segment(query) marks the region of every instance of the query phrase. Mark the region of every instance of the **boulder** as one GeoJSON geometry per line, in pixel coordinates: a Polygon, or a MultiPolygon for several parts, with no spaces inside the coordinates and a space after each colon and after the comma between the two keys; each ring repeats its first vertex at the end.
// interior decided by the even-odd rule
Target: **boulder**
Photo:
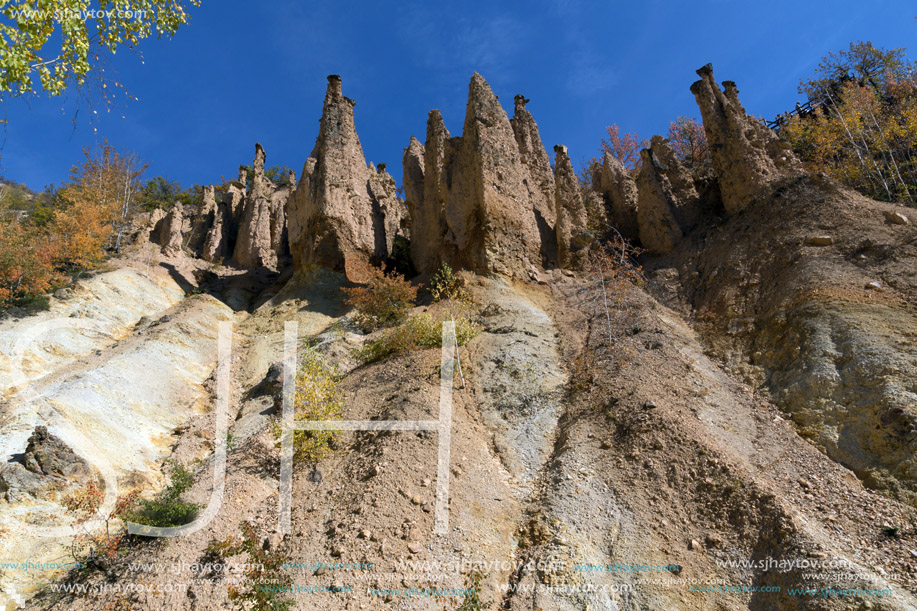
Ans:
{"type": "Polygon", "coordinates": [[[789,145],[758,120],[747,115],[738,98],[738,90],[734,82],[724,81],[722,91],[715,83],[711,64],[696,70],[701,79],[692,84],[691,89],[700,108],[713,166],[719,183],[723,204],[728,214],[733,214],[745,208],[753,199],[769,192],[774,182],[783,177],[799,173],[801,168],[789,145]]]}
{"type": "Polygon", "coordinates": [[[21,501],[26,494],[36,497],[42,496],[46,493],[63,492],[66,486],[84,484],[92,474],[92,470],[88,463],[56,436],[48,432],[46,426],[37,426],[29,437],[25,451],[19,461],[6,463],[0,466],[0,493],[9,501],[21,501]]]}
{"type": "Polygon", "coordinates": [[[582,197],[577,177],[565,146],[558,145],[554,147],[555,155],[555,175],[556,189],[555,193],[556,217],[556,232],[558,248],[559,264],[563,267],[578,265],[583,254],[583,249],[588,246],[587,213],[582,197]]]}
{"type": "Polygon", "coordinates": [[[638,193],[636,181],[618,160],[611,153],[606,153],[603,160],[599,183],[600,189],[605,201],[607,215],[609,224],[617,230],[625,239],[636,241],[639,237],[639,228],[637,218],[638,193]]]}

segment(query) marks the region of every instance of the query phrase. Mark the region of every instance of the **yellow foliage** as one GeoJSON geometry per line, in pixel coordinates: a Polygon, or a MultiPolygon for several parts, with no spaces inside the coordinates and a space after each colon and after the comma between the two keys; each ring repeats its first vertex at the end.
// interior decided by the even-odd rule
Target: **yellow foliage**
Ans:
{"type": "Polygon", "coordinates": [[[811,114],[793,117],[781,130],[781,135],[788,140],[811,171],[822,172],[873,198],[914,204],[917,193],[917,89],[917,82],[888,82],[883,92],[851,82],[844,83],[839,95],[826,94],[825,104],[811,114]]]}
{"type": "Polygon", "coordinates": [[[71,181],[58,191],[63,207],[55,213],[52,223],[52,232],[59,237],[60,245],[58,260],[62,264],[78,268],[91,268],[101,263],[107,249],[119,250],[121,234],[128,223],[133,212],[133,198],[137,185],[137,180],[145,168],[138,168],[136,158],[132,155],[119,154],[107,141],[101,145],[97,157],[90,148],[84,149],[85,161],[71,170],[71,181]]]}
{"type": "MultiPolygon", "coordinates": [[[[324,357],[312,348],[306,348],[301,355],[295,379],[294,406],[295,419],[317,421],[334,419],[343,410],[343,395],[340,389],[340,377],[335,368],[330,365],[324,357]]],[[[297,430],[293,432],[294,459],[313,464],[331,453],[330,444],[335,437],[332,431],[303,431],[297,430]]],[[[274,430],[276,438],[282,433],[279,423],[274,430]]]]}

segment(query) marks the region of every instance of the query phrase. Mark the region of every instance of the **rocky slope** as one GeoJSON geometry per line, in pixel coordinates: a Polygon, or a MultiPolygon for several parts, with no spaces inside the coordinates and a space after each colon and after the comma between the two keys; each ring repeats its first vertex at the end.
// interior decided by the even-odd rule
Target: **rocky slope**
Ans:
{"type": "MultiPolygon", "coordinates": [[[[235,604],[230,593],[268,587],[283,573],[298,590],[278,592],[300,609],[862,609],[917,609],[917,475],[915,463],[917,237],[912,210],[867,200],[820,176],[806,175],[781,140],[744,112],[734,83],[715,84],[709,65],[693,86],[713,153],[710,173],[698,177],[682,167],[665,139],[653,137],[636,178],[607,156],[590,194],[580,191],[567,148],[557,144],[553,169],[524,96],[516,96],[512,120],[480,74],[471,78],[463,134],[452,137],[435,109],[429,115],[425,144],[413,137],[404,154],[404,202],[383,165],[367,164],[356,133],[353,101],[343,95],[340,77],[330,76],[318,138],[296,186],[279,190],[264,178],[264,152],[258,145],[251,188],[247,175],[227,185],[219,199],[207,188],[198,210],[157,211],[136,228],[135,252],[116,269],[86,281],[39,319],[0,323],[0,354],[4,360],[3,448],[11,463],[0,469],[2,553],[16,562],[63,557],[68,540],[35,538],[28,523],[63,523],[59,492],[87,480],[87,471],[112,463],[120,486],[155,493],[167,456],[190,466],[195,477],[187,500],[211,503],[221,448],[228,448],[225,490],[212,520],[186,536],[155,540],[131,537],[116,560],[69,573],[4,570],[0,582],[10,607],[26,598],[32,609],[225,609],[235,604]],[[368,265],[413,265],[424,284],[443,261],[460,270],[478,335],[457,352],[461,367],[444,405],[442,350],[422,348],[361,364],[354,352],[388,331],[364,334],[353,321],[341,290],[361,281],[368,265]],[[338,368],[345,399],[344,421],[436,422],[448,407],[450,436],[407,424],[341,433],[332,455],[316,464],[293,465],[291,531],[280,521],[281,461],[273,431],[280,415],[285,331],[295,321],[299,346],[311,345],[338,368]],[[598,203],[606,222],[644,249],[645,280],[619,251],[603,254],[597,229],[588,227],[587,206],[598,203]],[[82,318],[99,321],[26,346],[21,376],[9,366],[31,323],[82,318]],[[218,397],[217,322],[233,322],[228,397],[218,397]],[[217,543],[239,535],[243,522],[257,535],[248,554],[222,559],[217,543]],[[257,551],[283,565],[260,575],[239,570],[257,551]],[[448,530],[438,532],[436,501],[448,474],[448,530]],[[215,408],[225,398],[231,424],[225,439],[215,434],[215,408]],[[446,441],[447,462],[437,466],[446,441]]],[[[426,296],[414,314],[438,311],[426,296]]]]}

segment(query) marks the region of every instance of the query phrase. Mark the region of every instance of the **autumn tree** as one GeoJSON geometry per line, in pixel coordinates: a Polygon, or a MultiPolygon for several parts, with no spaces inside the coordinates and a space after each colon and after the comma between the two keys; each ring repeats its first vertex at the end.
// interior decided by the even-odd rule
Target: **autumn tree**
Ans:
{"type": "Polygon", "coordinates": [[[0,4],[0,57],[0,99],[44,91],[53,96],[60,95],[70,84],[83,85],[90,76],[98,74],[107,54],[112,54],[121,47],[133,48],[142,40],[153,35],[170,37],[188,21],[186,5],[199,6],[200,0],[45,0],[3,0],[0,4]]]}
{"type": "Polygon", "coordinates": [[[52,231],[60,241],[59,261],[63,264],[78,268],[90,268],[101,262],[106,250],[119,252],[124,234],[135,212],[139,179],[145,169],[134,154],[120,153],[106,141],[95,150],[88,147],[84,150],[85,161],[72,169],[70,182],[58,191],[62,206],[55,212],[52,224],[52,231]]]}
{"type": "Polygon", "coordinates": [[[0,305],[9,305],[23,302],[42,294],[64,281],[64,277],[56,271],[54,261],[57,255],[57,244],[53,238],[32,224],[21,222],[12,215],[4,215],[0,220],[0,305]]]}
{"type": "Polygon", "coordinates": [[[689,169],[700,169],[710,164],[710,159],[705,132],[702,124],[698,123],[695,119],[683,116],[679,116],[676,120],[671,122],[667,136],[677,156],[689,169]]]}
{"type": "Polygon", "coordinates": [[[914,76],[915,64],[907,61],[904,47],[888,50],[875,47],[872,42],[851,42],[848,49],[830,53],[822,58],[813,76],[800,82],[799,92],[807,94],[810,100],[821,101],[831,96],[839,96],[846,83],[854,83],[861,87],[867,87],[877,92],[882,91],[890,81],[907,80],[914,76]]]}
{"type": "Polygon", "coordinates": [[[607,139],[602,139],[600,148],[603,154],[610,153],[629,171],[635,174],[641,165],[640,150],[648,146],[646,140],[641,139],[637,133],[626,133],[622,134],[618,125],[606,126],[607,139]]]}
{"type": "Polygon", "coordinates": [[[816,76],[801,86],[801,90],[813,92],[819,105],[816,111],[792,117],[780,130],[781,135],[791,143],[796,153],[812,171],[823,172],[873,198],[914,204],[917,200],[917,72],[904,58],[903,49],[887,51],[873,47],[871,43],[853,43],[849,50],[827,56],[819,66],[816,76]]]}

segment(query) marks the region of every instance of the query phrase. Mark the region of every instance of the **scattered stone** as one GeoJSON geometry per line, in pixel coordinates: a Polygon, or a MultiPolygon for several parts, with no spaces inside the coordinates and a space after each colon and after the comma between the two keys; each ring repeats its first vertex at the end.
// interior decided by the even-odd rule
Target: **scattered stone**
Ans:
{"type": "Polygon", "coordinates": [[[408,542],[408,547],[409,551],[413,554],[418,554],[422,551],[422,547],[420,543],[416,542],[410,542],[409,544],[408,542]]]}
{"type": "Polygon", "coordinates": [[[903,214],[899,212],[885,211],[884,216],[889,223],[901,225],[907,225],[911,222],[909,218],[903,214]]]}

